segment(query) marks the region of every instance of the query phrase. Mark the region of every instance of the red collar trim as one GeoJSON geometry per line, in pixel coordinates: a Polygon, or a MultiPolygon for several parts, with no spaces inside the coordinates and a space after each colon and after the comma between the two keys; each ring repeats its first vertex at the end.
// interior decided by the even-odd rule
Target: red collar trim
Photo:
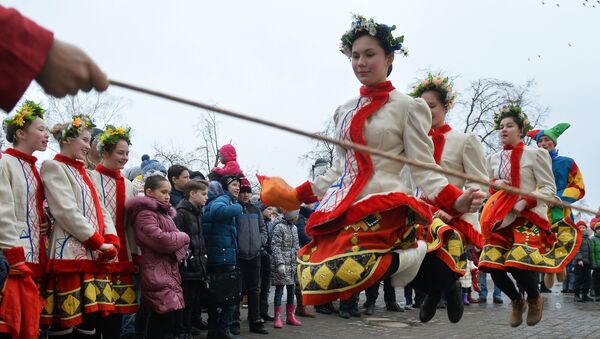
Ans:
{"type": "Polygon", "coordinates": [[[394,90],[395,89],[391,82],[392,81],[386,81],[370,87],[362,86],[360,89],[360,95],[363,96],[371,96],[379,94],[386,94],[394,90]]]}
{"type": "Polygon", "coordinates": [[[7,148],[4,153],[15,157],[23,160],[31,164],[31,165],[35,165],[38,159],[32,155],[27,154],[23,152],[13,148],[7,148]]]}
{"type": "Polygon", "coordinates": [[[439,127],[430,129],[429,134],[430,136],[434,134],[444,134],[452,130],[451,126],[447,124],[445,124],[439,127]]]}
{"type": "Polygon", "coordinates": [[[65,156],[61,154],[56,154],[54,158],[54,160],[61,162],[78,169],[84,169],[86,164],[82,161],[65,156]]]}
{"type": "Polygon", "coordinates": [[[503,148],[505,150],[511,150],[517,148],[522,148],[524,147],[524,143],[525,142],[521,141],[519,143],[514,146],[510,145],[504,145],[503,148]]]}
{"type": "Polygon", "coordinates": [[[95,169],[100,173],[111,177],[115,179],[118,179],[122,177],[121,171],[119,170],[112,170],[107,168],[103,165],[102,164],[98,164],[95,169]]]}

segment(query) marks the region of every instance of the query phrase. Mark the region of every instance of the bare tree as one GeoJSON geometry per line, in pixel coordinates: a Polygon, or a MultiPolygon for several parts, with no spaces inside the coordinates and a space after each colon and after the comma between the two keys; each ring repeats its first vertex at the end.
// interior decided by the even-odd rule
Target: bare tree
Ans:
{"type": "Polygon", "coordinates": [[[198,146],[195,152],[199,155],[198,160],[202,171],[207,174],[215,167],[218,165],[219,135],[218,121],[214,112],[207,111],[205,115],[199,120],[196,126],[196,134],[203,141],[203,145],[198,146]]]}
{"type": "Polygon", "coordinates": [[[88,93],[81,92],[74,96],[67,96],[63,98],[57,98],[46,94],[47,106],[46,119],[50,125],[67,121],[75,114],[86,114],[90,116],[96,125],[102,128],[108,124],[119,124],[121,117],[121,112],[127,105],[126,100],[122,97],[112,95],[106,92],[100,92],[92,91],[88,93]]]}
{"type": "Polygon", "coordinates": [[[458,126],[466,133],[474,133],[479,135],[487,154],[500,150],[500,144],[495,127],[494,114],[500,110],[501,106],[507,103],[511,103],[520,105],[528,116],[531,125],[535,128],[539,127],[543,123],[549,112],[549,107],[538,104],[535,97],[534,90],[536,85],[534,80],[529,80],[522,85],[514,84],[510,82],[497,79],[487,78],[483,78],[472,82],[463,95],[463,99],[457,102],[457,108],[460,112],[456,121],[458,126]]]}
{"type": "MultiPolygon", "coordinates": [[[[312,139],[313,148],[299,158],[301,162],[308,163],[313,166],[319,160],[323,160],[327,162],[327,168],[332,167],[335,154],[335,149],[336,145],[325,141],[312,139]]],[[[335,123],[333,117],[328,119],[324,125],[324,129],[316,134],[329,137],[335,137],[335,123]]]]}
{"type": "Polygon", "coordinates": [[[173,165],[182,165],[188,168],[193,168],[199,161],[200,155],[197,149],[193,150],[187,150],[183,147],[179,145],[175,145],[172,141],[169,145],[161,144],[153,144],[154,158],[158,160],[167,166],[167,168],[173,165]]]}

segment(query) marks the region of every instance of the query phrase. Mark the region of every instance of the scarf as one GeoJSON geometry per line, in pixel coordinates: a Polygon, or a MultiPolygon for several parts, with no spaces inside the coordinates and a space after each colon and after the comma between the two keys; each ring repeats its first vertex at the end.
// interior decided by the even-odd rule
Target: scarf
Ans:
{"type": "Polygon", "coordinates": [[[444,149],[445,143],[445,133],[450,132],[451,128],[447,123],[439,127],[430,129],[428,135],[431,136],[434,144],[434,151],[433,155],[435,162],[439,165],[441,161],[441,157],[444,149]]]}

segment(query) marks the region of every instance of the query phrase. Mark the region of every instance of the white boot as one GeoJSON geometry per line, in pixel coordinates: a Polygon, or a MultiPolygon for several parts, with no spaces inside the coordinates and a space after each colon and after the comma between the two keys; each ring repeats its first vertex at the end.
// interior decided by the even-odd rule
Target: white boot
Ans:
{"type": "Polygon", "coordinates": [[[413,248],[400,250],[395,250],[394,252],[398,253],[399,263],[398,271],[391,275],[391,284],[395,287],[404,287],[412,281],[417,274],[421,264],[425,257],[427,249],[426,241],[419,240],[417,248],[413,248]]]}

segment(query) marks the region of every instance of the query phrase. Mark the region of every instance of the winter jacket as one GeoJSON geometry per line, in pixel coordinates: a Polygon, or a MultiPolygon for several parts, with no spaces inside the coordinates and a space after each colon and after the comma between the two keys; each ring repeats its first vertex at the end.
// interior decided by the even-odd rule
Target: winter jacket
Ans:
{"type": "Polygon", "coordinates": [[[180,266],[180,272],[183,280],[201,280],[205,279],[207,261],[206,248],[204,238],[202,231],[202,209],[193,205],[188,199],[181,200],[176,209],[177,213],[174,219],[175,224],[179,230],[186,233],[190,238],[190,242],[188,255],[180,266]]]}
{"type": "Polygon", "coordinates": [[[267,235],[266,244],[264,245],[261,253],[270,257],[272,253],[271,246],[272,239],[273,225],[273,220],[267,218],[263,218],[263,223],[265,224],[265,228],[267,232],[267,235]]]}
{"type": "Polygon", "coordinates": [[[296,226],[292,224],[280,216],[274,223],[271,247],[272,247],[272,256],[271,265],[272,263],[271,279],[272,285],[276,286],[281,285],[291,285],[295,284],[295,278],[297,263],[296,258],[299,247],[298,235],[296,226]],[[281,274],[277,269],[280,264],[283,264],[285,268],[285,273],[281,274]]]}
{"type": "Polygon", "coordinates": [[[236,265],[238,249],[236,218],[242,214],[242,209],[241,205],[237,203],[231,194],[227,192],[219,196],[215,197],[209,189],[209,201],[205,208],[203,220],[203,232],[207,249],[208,259],[208,266],[231,265],[236,265]]]}
{"type": "Polygon", "coordinates": [[[246,204],[242,204],[243,214],[237,218],[237,226],[239,250],[238,257],[245,260],[252,259],[260,255],[261,250],[266,243],[268,236],[267,230],[263,220],[262,214],[259,208],[250,203],[246,204]]]}
{"type": "Polygon", "coordinates": [[[581,245],[578,251],[573,260],[574,263],[576,263],[580,260],[582,260],[585,265],[589,265],[592,264],[592,242],[587,234],[583,234],[582,237],[581,245]]]}
{"type": "Polygon", "coordinates": [[[306,233],[306,222],[309,218],[312,213],[311,209],[305,206],[301,206],[298,220],[295,224],[297,228],[299,240],[300,247],[302,247],[309,243],[312,239],[306,233]]]}
{"type": "Polygon", "coordinates": [[[235,148],[230,144],[226,144],[219,149],[219,151],[223,156],[222,163],[225,165],[222,167],[216,167],[211,171],[221,176],[231,175],[240,177],[244,176],[244,175],[237,161],[237,156],[235,148]]]}
{"type": "Polygon", "coordinates": [[[164,202],[148,197],[143,196],[129,199],[126,204],[126,212],[133,222],[136,240],[141,250],[140,264],[140,272],[142,296],[145,303],[154,312],[162,314],[184,308],[184,301],[179,270],[179,263],[185,258],[190,239],[187,234],[178,230],[172,219],[175,215],[175,211],[168,202],[164,202]]]}
{"type": "Polygon", "coordinates": [[[171,205],[175,208],[177,208],[177,207],[181,201],[185,198],[184,193],[184,192],[177,190],[174,187],[171,191],[170,196],[170,201],[171,205]]]}
{"type": "Polygon", "coordinates": [[[597,269],[600,268],[600,237],[599,237],[595,235],[591,238],[591,243],[592,263],[592,267],[597,269]]]}

